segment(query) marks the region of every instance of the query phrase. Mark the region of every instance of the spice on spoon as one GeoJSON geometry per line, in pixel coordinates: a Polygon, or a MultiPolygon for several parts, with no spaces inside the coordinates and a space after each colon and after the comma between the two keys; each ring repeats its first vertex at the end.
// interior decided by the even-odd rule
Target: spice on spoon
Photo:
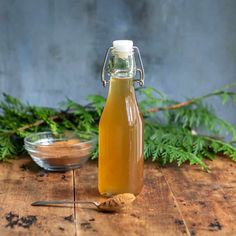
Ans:
{"type": "Polygon", "coordinates": [[[128,205],[132,203],[136,198],[133,194],[127,193],[122,193],[124,194],[119,194],[112,197],[100,203],[99,204],[97,207],[99,211],[109,212],[113,212],[118,211],[128,205]]]}
{"type": "Polygon", "coordinates": [[[131,204],[136,198],[133,194],[127,193],[122,193],[124,194],[119,194],[107,199],[106,200],[101,202],[89,201],[69,201],[65,200],[57,201],[40,201],[34,202],[30,205],[35,206],[45,206],[57,204],[92,204],[96,206],[98,211],[107,212],[117,212],[121,210],[123,208],[131,204]]]}

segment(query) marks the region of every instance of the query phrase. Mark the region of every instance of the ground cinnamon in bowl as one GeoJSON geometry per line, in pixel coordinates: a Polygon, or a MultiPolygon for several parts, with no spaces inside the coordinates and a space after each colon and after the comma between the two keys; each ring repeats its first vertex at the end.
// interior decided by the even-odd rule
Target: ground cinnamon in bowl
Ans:
{"type": "Polygon", "coordinates": [[[88,140],[79,139],[78,137],[69,136],[65,136],[55,137],[48,132],[41,133],[35,134],[25,139],[25,147],[31,156],[34,161],[40,166],[47,170],[56,171],[63,171],[80,167],[85,161],[89,158],[94,146],[94,139],[88,140]]]}
{"type": "Polygon", "coordinates": [[[40,154],[41,152],[41,159],[43,159],[45,163],[55,166],[73,165],[74,164],[81,163],[82,165],[83,160],[86,160],[89,155],[91,151],[91,144],[80,142],[80,140],[76,139],[70,139],[72,140],[58,141],[54,142],[47,145],[38,145],[36,149],[40,154]]]}

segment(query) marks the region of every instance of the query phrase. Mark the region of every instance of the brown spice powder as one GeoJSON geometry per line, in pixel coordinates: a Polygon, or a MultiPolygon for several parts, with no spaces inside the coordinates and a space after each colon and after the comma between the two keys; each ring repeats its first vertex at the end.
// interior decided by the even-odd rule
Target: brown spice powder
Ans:
{"type": "Polygon", "coordinates": [[[63,141],[58,141],[51,143],[47,145],[39,145],[37,146],[37,150],[40,155],[38,153],[38,157],[43,160],[43,161],[49,165],[53,166],[60,166],[77,164],[83,161],[83,159],[86,160],[91,151],[92,145],[88,143],[80,142],[80,140],[78,139],[73,139],[69,140],[63,141]]]}
{"type": "Polygon", "coordinates": [[[136,198],[133,194],[129,193],[121,193],[123,194],[119,194],[112,197],[99,204],[98,208],[100,211],[109,212],[118,211],[124,207],[125,207],[133,202],[136,198]]]}

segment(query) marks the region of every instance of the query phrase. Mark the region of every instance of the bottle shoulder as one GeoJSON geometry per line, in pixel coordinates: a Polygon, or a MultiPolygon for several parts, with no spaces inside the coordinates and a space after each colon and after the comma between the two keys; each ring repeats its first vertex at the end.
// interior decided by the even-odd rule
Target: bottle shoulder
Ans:
{"type": "Polygon", "coordinates": [[[109,124],[119,126],[132,126],[136,124],[142,124],[143,122],[143,118],[136,101],[134,101],[131,99],[127,99],[124,101],[120,101],[117,103],[112,102],[108,100],[107,101],[106,103],[100,119],[100,126],[103,122],[105,124],[109,124]]]}

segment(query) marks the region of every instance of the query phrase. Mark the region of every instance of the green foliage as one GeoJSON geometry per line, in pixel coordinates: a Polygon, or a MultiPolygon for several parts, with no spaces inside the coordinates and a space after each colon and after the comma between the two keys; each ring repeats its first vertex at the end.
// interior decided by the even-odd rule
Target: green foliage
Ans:
{"type": "Polygon", "coordinates": [[[73,115],[73,127],[77,129],[78,130],[87,131],[89,132],[93,130],[94,119],[93,118],[92,114],[83,106],[69,99],[67,99],[66,106],[68,108],[66,109],[71,111],[73,115]]]}
{"type": "MultiPolygon", "coordinates": [[[[234,145],[236,142],[236,129],[226,121],[217,116],[212,106],[206,104],[204,100],[213,96],[219,97],[224,105],[231,100],[236,104],[236,94],[227,90],[236,84],[227,85],[220,89],[206,95],[181,102],[168,99],[166,95],[154,88],[148,87],[137,90],[140,109],[144,116],[145,126],[145,137],[144,153],[145,159],[151,158],[153,161],[157,161],[164,165],[174,162],[180,165],[186,162],[192,165],[199,165],[204,171],[209,169],[203,160],[207,159],[213,160],[217,154],[222,154],[229,157],[236,162],[236,149],[234,145]],[[231,139],[229,142],[224,141],[222,137],[230,135],[231,139]],[[200,134],[203,129],[205,134],[200,134]]],[[[98,123],[105,104],[105,98],[99,95],[93,95],[88,97],[89,105],[83,106],[68,98],[58,109],[32,106],[25,104],[7,94],[3,94],[3,98],[0,104],[0,160],[6,160],[14,157],[24,151],[23,144],[23,138],[30,133],[35,132],[49,130],[54,133],[58,133],[64,130],[85,131],[91,133],[98,133],[98,123]]],[[[95,159],[98,155],[98,147],[90,158],[95,159]]]]}
{"type": "Polygon", "coordinates": [[[11,140],[11,135],[10,133],[3,130],[1,131],[0,142],[0,160],[4,160],[9,156],[13,155],[17,152],[16,151],[15,147],[11,140]]]}
{"type": "Polygon", "coordinates": [[[148,109],[150,109],[154,107],[158,107],[162,105],[167,104],[167,100],[165,95],[157,89],[149,87],[144,87],[146,88],[139,88],[135,90],[137,91],[139,96],[140,96],[139,107],[141,111],[144,116],[148,114],[150,115],[150,112],[148,112],[148,109]]]}
{"type": "Polygon", "coordinates": [[[182,107],[177,110],[172,111],[172,120],[169,120],[169,123],[177,123],[175,124],[180,125],[184,128],[195,128],[195,129],[200,127],[213,133],[213,134],[232,135],[233,139],[236,139],[236,135],[235,128],[230,124],[226,121],[218,117],[215,113],[212,107],[209,106],[202,103],[202,100],[201,102],[197,102],[193,105],[182,107]]]}
{"type": "Polygon", "coordinates": [[[88,101],[89,101],[91,102],[90,106],[95,109],[95,112],[96,110],[98,116],[100,117],[102,113],[103,108],[105,105],[105,100],[106,102],[105,98],[99,95],[91,95],[87,97],[88,101]]]}
{"type": "Polygon", "coordinates": [[[191,165],[195,164],[199,165],[202,169],[207,170],[208,168],[204,162],[204,158],[207,158],[213,160],[216,154],[222,154],[231,157],[233,161],[236,161],[236,148],[228,143],[207,136],[203,136],[194,134],[189,130],[185,128],[169,126],[165,126],[154,124],[147,122],[145,125],[145,144],[144,153],[146,158],[151,157],[153,161],[159,160],[163,165],[174,162],[178,163],[180,165],[187,161],[191,165]]]}
{"type": "Polygon", "coordinates": [[[201,152],[205,147],[206,144],[203,139],[200,138],[191,134],[191,132],[186,129],[180,128],[175,128],[171,126],[164,126],[147,123],[145,127],[145,148],[144,153],[146,158],[151,157],[153,161],[159,160],[164,165],[168,163],[176,162],[180,165],[187,161],[192,165],[197,163],[203,169],[207,169],[207,167],[203,161],[203,157],[201,152]]]}

